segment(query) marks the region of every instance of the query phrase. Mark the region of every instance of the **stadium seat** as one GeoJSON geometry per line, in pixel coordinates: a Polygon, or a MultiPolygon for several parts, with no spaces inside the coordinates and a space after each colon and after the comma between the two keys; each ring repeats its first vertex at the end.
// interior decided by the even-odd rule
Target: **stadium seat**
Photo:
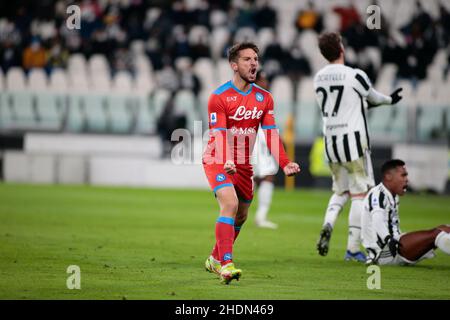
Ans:
{"type": "Polygon", "coordinates": [[[221,85],[225,83],[231,79],[233,75],[233,72],[227,59],[220,59],[217,63],[218,84],[219,85],[221,85]]]}
{"type": "Polygon", "coordinates": [[[22,90],[26,90],[26,78],[24,73],[22,69],[18,67],[13,67],[8,70],[8,71],[6,75],[6,89],[10,91],[22,90]]]}
{"type": "Polygon", "coordinates": [[[225,11],[217,9],[213,10],[212,9],[210,16],[210,23],[213,27],[217,27],[226,25],[227,21],[228,21],[228,17],[225,11]]]}
{"type": "Polygon", "coordinates": [[[294,28],[290,27],[284,30],[281,26],[277,26],[276,30],[277,38],[280,44],[284,49],[288,49],[291,48],[295,40],[297,35],[297,31],[294,28]]]}
{"type": "Polygon", "coordinates": [[[86,59],[83,54],[76,53],[76,54],[71,54],[68,60],[68,70],[69,74],[80,74],[78,73],[86,74],[87,72],[87,64],[86,59]]]}
{"type": "Polygon", "coordinates": [[[225,27],[218,27],[214,28],[211,34],[211,51],[212,57],[216,60],[221,58],[225,46],[228,42],[230,37],[230,31],[225,27]]]}
{"type": "Polygon", "coordinates": [[[389,137],[389,130],[390,122],[386,120],[392,119],[392,110],[391,106],[387,105],[385,106],[381,106],[367,110],[366,117],[368,124],[368,128],[371,140],[382,141],[389,137]]]}
{"type": "Polygon", "coordinates": [[[108,110],[108,100],[106,95],[95,93],[90,94],[82,96],[82,106],[83,104],[86,120],[86,130],[90,132],[105,132],[112,127],[111,126],[108,110]]]}
{"type": "Polygon", "coordinates": [[[287,121],[288,117],[293,114],[293,89],[292,84],[289,78],[285,76],[277,76],[272,82],[270,90],[273,96],[274,102],[274,107],[276,123],[280,130],[280,133],[284,131],[287,121]]]}
{"type": "Polygon", "coordinates": [[[156,131],[156,118],[153,112],[150,107],[151,105],[151,100],[149,95],[137,95],[132,101],[135,107],[136,113],[137,114],[133,128],[134,132],[140,134],[154,134],[156,131]]]}
{"type": "Polygon", "coordinates": [[[265,53],[264,52],[267,46],[275,40],[275,34],[273,29],[267,27],[260,30],[259,29],[257,36],[258,38],[257,43],[261,53],[265,53]]]}
{"type": "Polygon", "coordinates": [[[131,96],[126,94],[114,93],[106,97],[107,103],[107,107],[109,118],[109,129],[114,133],[129,133],[133,130],[133,126],[136,115],[135,116],[135,111],[136,107],[131,96]]]}
{"type": "Polygon", "coordinates": [[[4,75],[2,70],[0,67],[0,130],[4,129],[3,128],[3,123],[6,116],[7,109],[5,101],[4,102],[5,90],[6,90],[4,82],[4,75]],[[5,110],[2,109],[6,108],[5,109],[5,110]]]}
{"type": "Polygon", "coordinates": [[[90,57],[88,64],[88,68],[91,75],[102,74],[100,73],[108,74],[109,76],[110,72],[109,65],[107,60],[105,56],[101,54],[95,54],[90,57]]]}
{"type": "Polygon", "coordinates": [[[17,67],[13,67],[8,70],[6,77],[6,87],[7,91],[4,96],[4,100],[3,114],[5,118],[4,121],[4,127],[9,129],[28,130],[32,130],[37,128],[37,115],[32,93],[27,88],[25,75],[22,69],[17,67]]]}
{"type": "Polygon", "coordinates": [[[376,70],[379,70],[381,66],[382,62],[381,52],[379,48],[375,47],[368,47],[365,49],[365,53],[370,60],[376,70]]]}
{"type": "Polygon", "coordinates": [[[417,136],[419,141],[426,142],[436,139],[439,135],[443,134],[444,128],[444,124],[445,108],[440,106],[434,105],[436,106],[424,106],[420,107],[418,112],[417,127],[417,136]]]}
{"type": "Polygon", "coordinates": [[[312,141],[321,132],[322,126],[322,121],[320,117],[320,111],[316,101],[312,78],[304,78],[299,85],[298,90],[298,100],[296,106],[295,124],[296,132],[296,140],[307,141],[312,141]]]}
{"type": "Polygon", "coordinates": [[[188,57],[183,57],[185,56],[176,58],[174,62],[175,70],[179,72],[183,71],[188,70],[189,67],[192,66],[192,59],[188,57]]]}
{"type": "Polygon", "coordinates": [[[339,31],[340,27],[340,19],[338,15],[334,12],[330,10],[326,10],[324,14],[324,18],[323,19],[324,23],[324,27],[326,30],[339,31]]]}
{"type": "MultiPolygon", "coordinates": [[[[394,106],[382,106],[369,110],[369,128],[375,140],[382,141],[390,140],[388,141],[401,141],[407,139],[408,133],[408,122],[411,117],[410,114],[412,114],[416,108],[415,95],[410,81],[401,80],[397,84],[395,88],[402,87],[403,89],[402,94],[403,98],[399,103],[394,106]]],[[[388,94],[395,89],[394,88],[390,89],[385,89],[381,92],[388,94]]]]}
{"type": "Polygon", "coordinates": [[[310,58],[316,55],[320,55],[320,52],[318,48],[318,44],[317,39],[318,35],[315,31],[311,30],[304,30],[300,35],[298,39],[300,48],[306,57],[310,58]]]}
{"type": "Polygon", "coordinates": [[[140,95],[146,96],[148,95],[154,90],[155,86],[155,82],[151,76],[147,73],[140,73],[136,75],[136,76],[133,80],[132,84],[132,88],[135,93],[135,94],[140,95]]]}
{"type": "Polygon", "coordinates": [[[47,89],[47,84],[48,82],[46,74],[44,70],[35,68],[31,70],[30,71],[28,75],[28,88],[33,91],[46,91],[47,89]]]}
{"type": "Polygon", "coordinates": [[[33,95],[33,100],[35,104],[37,115],[37,127],[41,130],[49,130],[53,131],[61,129],[63,112],[62,103],[63,103],[62,96],[57,93],[50,91],[47,79],[47,75],[43,69],[32,69],[29,74],[28,79],[28,86],[30,91],[33,95]]]}
{"type": "Polygon", "coordinates": [[[2,69],[0,67],[0,90],[2,90],[2,91],[6,89],[5,86],[5,77],[2,69]]]}
{"type": "Polygon", "coordinates": [[[181,90],[176,93],[174,100],[174,114],[177,115],[182,115],[182,114],[186,115],[186,119],[187,121],[186,125],[188,130],[193,134],[194,132],[194,127],[195,121],[201,121],[202,126],[204,121],[203,117],[197,107],[197,102],[192,91],[188,90],[181,90]]]}
{"type": "Polygon", "coordinates": [[[90,90],[94,93],[101,93],[106,94],[110,92],[112,86],[111,81],[109,74],[100,73],[96,73],[90,76],[90,78],[91,85],[90,90]]]}
{"type": "Polygon", "coordinates": [[[191,28],[188,35],[188,41],[190,45],[194,45],[196,44],[203,43],[205,40],[208,47],[210,46],[210,35],[208,29],[204,26],[196,25],[191,28]]]}
{"type": "Polygon", "coordinates": [[[88,79],[86,74],[78,73],[80,74],[75,74],[71,73],[73,74],[69,74],[69,85],[70,91],[68,95],[67,104],[67,108],[66,117],[64,125],[65,129],[70,132],[76,132],[85,131],[87,128],[86,116],[85,111],[85,101],[84,97],[88,94],[89,90],[88,79]]]}
{"type": "Polygon", "coordinates": [[[125,94],[130,94],[132,89],[132,78],[129,72],[123,71],[121,71],[116,74],[115,75],[112,82],[112,92],[116,93],[125,94]]]}
{"type": "Polygon", "coordinates": [[[386,94],[391,91],[392,85],[393,83],[398,69],[396,65],[389,63],[382,65],[380,72],[379,70],[378,74],[377,79],[375,83],[375,88],[380,91],[386,94]]]}
{"type": "Polygon", "coordinates": [[[145,55],[140,55],[142,54],[138,55],[134,58],[134,68],[137,75],[145,74],[151,77],[153,76],[153,67],[151,62],[147,56],[145,55]]]}
{"type": "Polygon", "coordinates": [[[152,96],[151,103],[151,107],[150,107],[154,117],[155,117],[156,121],[160,116],[164,108],[166,103],[170,96],[170,92],[168,90],[162,89],[156,89],[153,95],[152,96]]]}
{"type": "Polygon", "coordinates": [[[128,72],[122,71],[117,73],[114,77],[112,85],[112,94],[107,96],[107,103],[110,122],[112,132],[117,133],[126,133],[132,131],[136,115],[136,105],[134,97],[131,95],[132,89],[132,80],[131,76],[128,72]]]}
{"type": "Polygon", "coordinates": [[[49,90],[55,93],[66,93],[68,89],[68,80],[66,72],[62,69],[56,69],[55,71],[54,69],[50,75],[49,86],[48,85],[49,90]]]}
{"type": "Polygon", "coordinates": [[[236,43],[237,42],[243,42],[254,41],[255,38],[256,40],[256,34],[253,28],[247,27],[243,27],[238,29],[234,37],[236,43]]]}
{"type": "Polygon", "coordinates": [[[214,90],[217,86],[217,82],[215,70],[214,66],[210,58],[199,58],[195,63],[193,67],[195,74],[199,77],[202,87],[203,88],[210,91],[214,90]]]}
{"type": "Polygon", "coordinates": [[[130,50],[131,52],[134,56],[145,55],[145,42],[142,40],[133,40],[130,44],[130,50]]]}

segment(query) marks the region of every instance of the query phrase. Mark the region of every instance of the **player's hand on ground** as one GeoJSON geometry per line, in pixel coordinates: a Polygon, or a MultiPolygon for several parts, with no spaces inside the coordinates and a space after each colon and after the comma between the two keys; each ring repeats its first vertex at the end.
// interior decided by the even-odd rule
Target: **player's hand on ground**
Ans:
{"type": "Polygon", "coordinates": [[[402,98],[402,96],[400,96],[400,92],[404,89],[403,88],[399,88],[397,89],[390,95],[392,99],[392,100],[391,104],[395,104],[401,100],[402,98]]]}
{"type": "Polygon", "coordinates": [[[224,169],[227,174],[231,174],[231,175],[236,173],[236,166],[233,161],[229,160],[224,164],[224,169]]]}
{"type": "Polygon", "coordinates": [[[286,176],[292,176],[300,172],[300,168],[298,164],[294,162],[290,162],[285,166],[283,170],[286,176]]]}

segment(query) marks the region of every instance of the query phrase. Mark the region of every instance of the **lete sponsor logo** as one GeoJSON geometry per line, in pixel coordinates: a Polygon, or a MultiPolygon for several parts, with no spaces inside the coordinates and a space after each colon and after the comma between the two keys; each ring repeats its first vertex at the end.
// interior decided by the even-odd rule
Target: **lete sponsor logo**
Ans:
{"type": "Polygon", "coordinates": [[[229,117],[231,119],[238,121],[242,120],[255,119],[259,119],[262,117],[263,111],[258,109],[257,107],[253,107],[253,110],[247,110],[245,106],[239,106],[236,111],[234,115],[229,117]]]}

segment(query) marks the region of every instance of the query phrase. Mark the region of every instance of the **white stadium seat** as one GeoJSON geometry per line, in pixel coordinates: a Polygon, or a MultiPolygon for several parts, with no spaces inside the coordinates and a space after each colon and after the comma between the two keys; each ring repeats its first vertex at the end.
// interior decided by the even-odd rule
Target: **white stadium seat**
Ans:
{"type": "Polygon", "coordinates": [[[13,91],[18,90],[25,90],[26,88],[26,78],[24,73],[22,69],[18,67],[13,67],[8,70],[6,77],[6,86],[7,90],[13,91]]]}
{"type": "Polygon", "coordinates": [[[46,91],[48,86],[48,82],[46,73],[43,69],[39,69],[35,68],[31,70],[30,71],[28,77],[28,88],[33,91],[46,91]]]}

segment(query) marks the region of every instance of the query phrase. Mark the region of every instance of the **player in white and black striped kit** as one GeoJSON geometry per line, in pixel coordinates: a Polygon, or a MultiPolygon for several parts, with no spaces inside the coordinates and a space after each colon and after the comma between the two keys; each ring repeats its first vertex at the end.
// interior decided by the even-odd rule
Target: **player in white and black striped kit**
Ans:
{"type": "Polygon", "coordinates": [[[330,32],[321,34],[319,38],[319,47],[322,55],[330,62],[315,75],[314,86],[318,103],[322,113],[325,150],[332,174],[334,194],[330,198],[317,247],[319,254],[325,256],[328,251],[331,234],[338,215],[349,197],[351,197],[351,206],[349,216],[349,233],[345,260],[365,261],[365,255],[360,251],[361,215],[363,208],[362,202],[367,192],[374,184],[370,152],[370,143],[366,119],[367,100],[370,108],[384,104],[396,104],[401,98],[398,93],[403,89],[398,89],[389,96],[376,92],[364,71],[344,66],[344,48],[339,34],[330,32]]]}
{"type": "Polygon", "coordinates": [[[408,173],[404,161],[398,159],[390,160],[383,164],[382,169],[382,182],[370,190],[364,201],[364,211],[362,217],[362,233],[363,245],[366,249],[367,253],[367,263],[383,265],[392,264],[396,265],[403,264],[414,264],[423,259],[435,257],[434,250],[438,248],[450,255],[450,225],[441,225],[433,229],[406,233],[401,233],[399,223],[399,197],[405,194],[408,184],[408,173]]]}

